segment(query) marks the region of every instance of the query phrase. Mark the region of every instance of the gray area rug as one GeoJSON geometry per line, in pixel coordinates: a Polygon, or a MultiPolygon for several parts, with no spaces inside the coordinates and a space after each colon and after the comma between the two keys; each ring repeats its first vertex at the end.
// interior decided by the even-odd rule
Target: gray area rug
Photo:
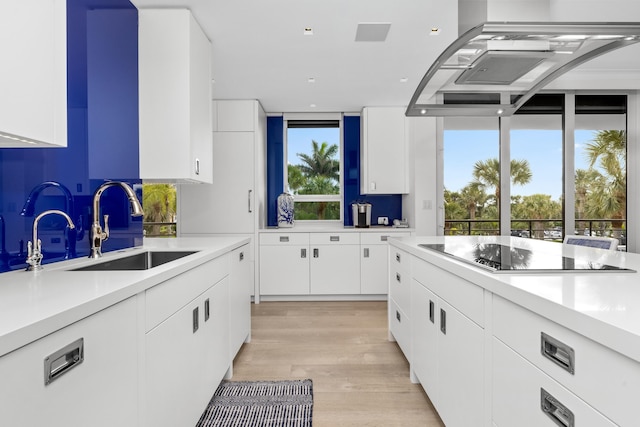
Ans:
{"type": "Polygon", "coordinates": [[[312,423],[313,393],[312,382],[309,378],[304,380],[266,381],[222,381],[199,421],[196,427],[243,427],[247,426],[282,427],[311,427],[312,423]]]}

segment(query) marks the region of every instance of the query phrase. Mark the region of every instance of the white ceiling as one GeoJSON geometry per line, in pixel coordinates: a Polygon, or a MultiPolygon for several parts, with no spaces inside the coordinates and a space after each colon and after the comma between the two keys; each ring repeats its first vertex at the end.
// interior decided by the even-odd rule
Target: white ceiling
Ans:
{"type": "MultiPolygon", "coordinates": [[[[364,106],[406,106],[423,75],[441,52],[458,36],[458,2],[454,0],[130,0],[138,8],[189,8],[212,42],[213,56],[213,97],[217,99],[258,99],[267,112],[358,112],[364,106]],[[381,42],[355,42],[358,23],[391,23],[386,41],[381,42]],[[440,27],[440,35],[430,35],[432,27],[440,27]],[[313,36],[303,35],[306,27],[312,28],[313,36]],[[309,83],[308,78],[314,78],[316,83],[309,83]]],[[[602,81],[602,88],[640,88],[639,70],[640,46],[632,46],[615,53],[609,58],[599,58],[566,75],[549,87],[573,89],[598,86],[602,81]],[[626,78],[602,78],[601,71],[615,71],[626,78]]],[[[566,21],[640,21],[640,2],[636,0],[551,0],[553,20],[566,21]],[[596,16],[585,16],[585,9],[597,10],[596,16]]]]}
{"type": "Polygon", "coordinates": [[[184,7],[189,8],[212,42],[213,54],[213,97],[219,99],[259,99],[267,112],[356,112],[366,105],[406,106],[424,73],[435,59],[457,36],[457,2],[453,0],[131,0],[137,8],[160,7],[184,7]],[[358,23],[392,23],[385,42],[355,42],[358,23]],[[441,27],[440,36],[430,36],[431,27],[441,27]],[[313,36],[304,35],[305,26],[313,28],[313,36]],[[308,83],[308,78],[314,78],[316,83],[308,83]],[[401,83],[400,78],[407,78],[407,83],[401,83]]]}

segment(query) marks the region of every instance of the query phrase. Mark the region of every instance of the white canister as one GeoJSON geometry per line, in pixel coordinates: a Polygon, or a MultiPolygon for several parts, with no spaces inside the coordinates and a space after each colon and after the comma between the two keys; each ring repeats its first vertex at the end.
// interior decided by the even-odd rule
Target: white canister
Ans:
{"type": "Polygon", "coordinates": [[[294,226],[294,200],[293,196],[287,193],[283,193],[278,196],[277,201],[277,208],[278,212],[277,217],[278,227],[283,228],[289,228],[294,226]]]}

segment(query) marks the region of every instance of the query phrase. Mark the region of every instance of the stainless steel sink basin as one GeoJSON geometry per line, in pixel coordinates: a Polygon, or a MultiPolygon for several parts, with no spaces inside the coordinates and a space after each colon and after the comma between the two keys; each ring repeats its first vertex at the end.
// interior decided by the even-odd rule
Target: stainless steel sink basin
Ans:
{"type": "Polygon", "coordinates": [[[109,271],[132,270],[147,270],[184,257],[195,253],[198,251],[148,251],[125,257],[89,265],[71,270],[72,271],[109,271]]]}

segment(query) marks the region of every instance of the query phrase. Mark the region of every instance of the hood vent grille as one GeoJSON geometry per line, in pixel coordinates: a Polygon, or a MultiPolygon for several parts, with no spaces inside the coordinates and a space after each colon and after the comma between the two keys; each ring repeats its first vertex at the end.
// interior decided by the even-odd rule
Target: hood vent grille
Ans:
{"type": "Polygon", "coordinates": [[[611,51],[640,41],[640,23],[545,23],[507,22],[495,23],[487,22],[473,28],[451,44],[438,58],[424,76],[412,98],[406,112],[406,116],[510,116],[538,91],[562,74],[591,59],[611,51]],[[510,100],[509,103],[495,103],[495,97],[510,100]]]}

